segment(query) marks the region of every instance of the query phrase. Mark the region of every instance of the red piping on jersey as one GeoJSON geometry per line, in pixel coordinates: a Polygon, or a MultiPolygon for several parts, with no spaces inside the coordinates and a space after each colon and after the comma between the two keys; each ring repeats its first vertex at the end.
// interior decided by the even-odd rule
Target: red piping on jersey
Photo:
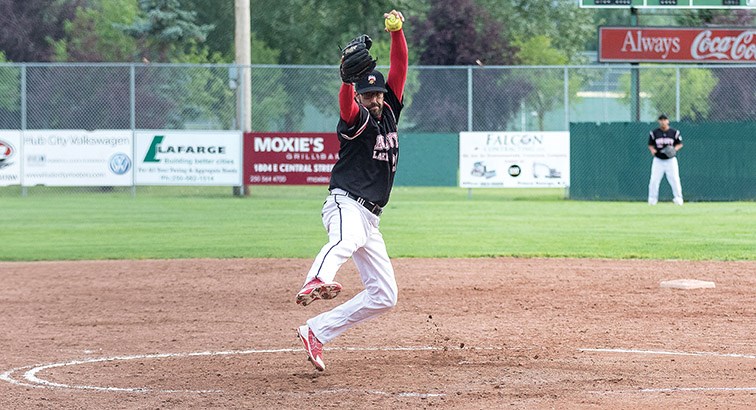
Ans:
{"type": "MultiPolygon", "coordinates": [[[[406,39],[402,30],[391,32],[392,43],[390,53],[390,66],[387,80],[387,84],[398,98],[401,102],[407,75],[408,65],[408,51],[406,39]]],[[[353,126],[357,118],[360,108],[354,98],[354,87],[350,84],[342,83],[339,94],[340,117],[346,122],[349,127],[353,126]]]]}
{"type": "Polygon", "coordinates": [[[345,139],[352,140],[358,137],[366,128],[368,124],[370,119],[370,115],[367,115],[363,124],[357,131],[353,136],[349,137],[349,136],[345,134],[341,134],[345,139]]]}
{"type": "Polygon", "coordinates": [[[388,108],[394,120],[395,121],[396,121],[396,117],[393,111],[393,110],[389,104],[384,101],[384,106],[388,108]]]}

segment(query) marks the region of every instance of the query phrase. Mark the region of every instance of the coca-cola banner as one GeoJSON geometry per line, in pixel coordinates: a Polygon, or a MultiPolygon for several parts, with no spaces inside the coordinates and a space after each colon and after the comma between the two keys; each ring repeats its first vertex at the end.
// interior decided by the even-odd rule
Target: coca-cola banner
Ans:
{"type": "Polygon", "coordinates": [[[269,133],[250,132],[244,134],[244,177],[246,185],[270,184],[277,185],[317,185],[329,183],[331,171],[339,156],[340,143],[336,133],[295,133],[291,132],[269,133]]]}
{"type": "Polygon", "coordinates": [[[686,62],[709,63],[756,63],[756,28],[719,28],[715,29],[695,28],[628,27],[599,27],[599,62],[686,62]]]}

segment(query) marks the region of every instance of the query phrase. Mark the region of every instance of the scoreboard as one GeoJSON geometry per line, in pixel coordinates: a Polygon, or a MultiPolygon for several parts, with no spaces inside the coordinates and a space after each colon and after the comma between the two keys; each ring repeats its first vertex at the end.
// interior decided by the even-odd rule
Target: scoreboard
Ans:
{"type": "Polygon", "coordinates": [[[750,9],[756,9],[756,0],[580,0],[580,7],[587,8],[666,8],[689,9],[731,9],[735,8],[750,9]]]}

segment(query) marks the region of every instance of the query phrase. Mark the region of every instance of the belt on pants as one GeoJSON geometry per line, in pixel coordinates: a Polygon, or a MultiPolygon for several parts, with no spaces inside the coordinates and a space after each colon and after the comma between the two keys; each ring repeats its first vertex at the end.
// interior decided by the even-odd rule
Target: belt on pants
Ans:
{"type": "Polygon", "coordinates": [[[354,200],[365,208],[374,215],[379,216],[384,212],[382,207],[370,201],[346,191],[339,189],[334,189],[332,192],[333,195],[342,195],[354,200]]]}

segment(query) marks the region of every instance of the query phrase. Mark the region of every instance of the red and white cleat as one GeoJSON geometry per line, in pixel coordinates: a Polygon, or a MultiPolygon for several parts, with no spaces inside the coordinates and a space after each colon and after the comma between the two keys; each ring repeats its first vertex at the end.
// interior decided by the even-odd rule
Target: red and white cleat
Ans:
{"type": "Polygon", "coordinates": [[[321,371],[325,371],[325,366],[322,355],[323,348],[322,343],[318,340],[310,329],[306,324],[299,327],[297,331],[298,336],[301,341],[308,356],[308,360],[312,363],[316,370],[321,371]]]}
{"type": "Polygon", "coordinates": [[[316,300],[321,299],[326,300],[335,298],[343,288],[338,282],[326,283],[316,278],[306,284],[298,293],[296,297],[296,303],[305,306],[316,300]]]}

